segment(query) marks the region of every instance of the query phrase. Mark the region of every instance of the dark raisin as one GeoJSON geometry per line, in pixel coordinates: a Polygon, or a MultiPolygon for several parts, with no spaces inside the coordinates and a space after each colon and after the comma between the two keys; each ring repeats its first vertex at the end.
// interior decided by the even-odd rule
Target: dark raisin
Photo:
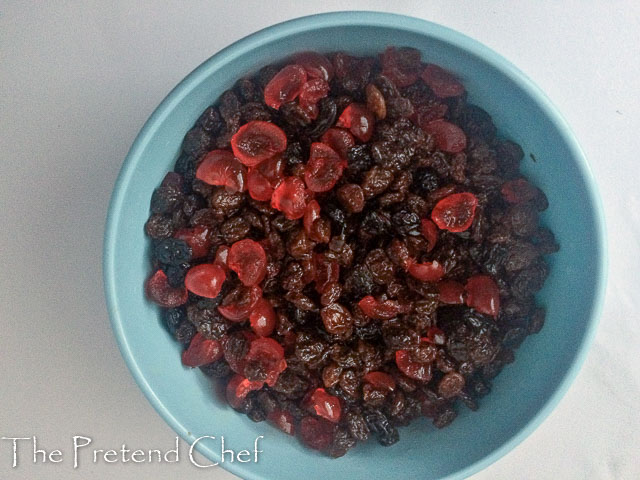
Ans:
{"type": "Polygon", "coordinates": [[[185,241],[179,239],[169,238],[157,240],[154,246],[153,252],[156,259],[160,262],[167,265],[178,265],[190,262],[192,253],[191,248],[185,241]]]}

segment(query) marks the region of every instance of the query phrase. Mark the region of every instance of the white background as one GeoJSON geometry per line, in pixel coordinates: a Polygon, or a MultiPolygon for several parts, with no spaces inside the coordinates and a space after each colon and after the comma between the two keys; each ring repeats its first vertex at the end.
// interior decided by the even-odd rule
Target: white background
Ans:
{"type": "Polygon", "coordinates": [[[229,43],[268,25],[301,15],[348,8],[395,11],[435,21],[474,37],[514,62],[548,94],[572,126],[586,152],[601,189],[607,217],[611,259],[607,300],[595,345],[574,385],[548,420],[510,454],[475,476],[474,480],[503,479],[640,479],[640,367],[639,280],[640,196],[638,192],[640,119],[640,2],[577,2],[484,2],[418,1],[333,1],[293,2],[238,1],[0,2],[0,394],[0,436],[37,436],[43,447],[63,450],[67,455],[63,464],[34,465],[26,454],[17,470],[10,469],[10,443],[0,441],[0,478],[59,479],[78,478],[167,479],[182,478],[235,479],[222,469],[197,470],[187,460],[173,465],[84,464],[74,473],[69,455],[71,435],[90,435],[96,448],[118,448],[124,442],[132,448],[169,448],[175,436],[139,392],[117,349],[106,314],[101,281],[102,232],[110,193],[123,158],[145,119],[173,86],[196,66],[229,43]]]}

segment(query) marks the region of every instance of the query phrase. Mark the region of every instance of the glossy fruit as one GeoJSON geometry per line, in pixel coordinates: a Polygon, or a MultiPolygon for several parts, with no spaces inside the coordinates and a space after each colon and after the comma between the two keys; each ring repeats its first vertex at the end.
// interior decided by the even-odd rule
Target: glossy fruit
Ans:
{"type": "Polygon", "coordinates": [[[188,271],[185,278],[185,287],[191,292],[197,295],[208,298],[213,298],[217,297],[221,290],[223,284],[226,278],[225,270],[220,266],[216,264],[201,264],[191,267],[188,271]]]}
{"type": "Polygon", "coordinates": [[[301,52],[294,55],[293,59],[295,63],[302,66],[305,70],[309,78],[319,78],[328,82],[333,78],[334,70],[333,66],[327,57],[316,52],[308,51],[306,52],[301,52]]]}
{"type": "Polygon", "coordinates": [[[287,364],[284,358],[284,352],[283,348],[276,340],[266,337],[259,337],[251,342],[249,350],[245,358],[245,373],[251,366],[251,364],[258,364],[260,369],[263,374],[265,383],[272,387],[276,382],[280,373],[286,369],[287,364]]]}
{"type": "Polygon", "coordinates": [[[307,81],[303,86],[299,96],[299,103],[302,108],[308,108],[317,104],[318,101],[328,95],[330,88],[328,82],[320,78],[316,78],[307,81]]]}
{"type": "Polygon", "coordinates": [[[437,203],[433,209],[431,214],[431,218],[439,228],[453,232],[461,232],[467,230],[473,223],[476,208],[478,204],[478,199],[471,193],[466,192],[448,195],[437,203]]]}
{"type": "Polygon", "coordinates": [[[215,150],[208,153],[201,162],[196,171],[196,177],[209,185],[224,186],[230,191],[235,192],[244,191],[246,187],[246,168],[234,158],[234,154],[226,150],[215,150]]]}
{"type": "Polygon", "coordinates": [[[411,262],[408,268],[408,273],[415,278],[423,282],[435,282],[441,279],[445,273],[443,265],[437,261],[420,263],[411,262]]]}
{"type": "Polygon", "coordinates": [[[362,311],[367,317],[380,320],[388,320],[394,318],[404,310],[397,301],[392,300],[378,301],[373,296],[369,295],[361,299],[358,303],[358,305],[362,311]]]}
{"type": "Polygon", "coordinates": [[[225,394],[228,402],[234,409],[240,408],[249,392],[261,388],[263,382],[251,382],[242,376],[243,375],[236,374],[231,379],[227,385],[225,394]]]}
{"type": "Polygon", "coordinates": [[[254,309],[262,295],[262,291],[260,287],[256,286],[251,287],[245,287],[244,295],[236,302],[232,303],[219,305],[218,310],[221,315],[230,321],[239,322],[243,321],[249,318],[250,312],[254,309]]]}
{"type": "Polygon", "coordinates": [[[267,415],[267,420],[272,424],[282,431],[290,435],[295,435],[295,420],[292,414],[286,410],[276,408],[267,415]]]}
{"type": "Polygon", "coordinates": [[[422,72],[421,77],[424,82],[432,89],[435,95],[442,98],[459,96],[463,94],[465,90],[463,85],[459,82],[455,76],[449,72],[434,64],[427,64],[422,72]]]}
{"type": "Polygon", "coordinates": [[[399,370],[405,375],[411,378],[422,382],[426,382],[430,380],[432,376],[431,365],[430,363],[423,363],[417,362],[411,359],[409,350],[398,350],[395,355],[396,363],[399,370]]]}
{"type": "Polygon", "coordinates": [[[230,248],[226,245],[222,245],[217,248],[215,259],[214,263],[221,266],[226,270],[228,269],[227,260],[228,262],[228,255],[230,248]]]}
{"type": "Polygon", "coordinates": [[[266,298],[261,298],[251,312],[249,317],[250,325],[255,333],[260,336],[268,336],[273,333],[276,323],[276,314],[271,303],[266,298]]]}
{"type": "Polygon", "coordinates": [[[437,286],[439,294],[439,301],[444,304],[464,304],[464,287],[461,283],[451,280],[445,280],[438,282],[437,286]]]}
{"type": "Polygon", "coordinates": [[[334,424],[323,418],[307,416],[302,418],[300,425],[300,435],[303,442],[310,448],[318,450],[324,450],[331,444],[334,434],[334,424]]]}
{"type": "Polygon", "coordinates": [[[368,142],[371,138],[373,134],[375,122],[374,115],[369,111],[365,105],[355,103],[351,103],[344,109],[335,126],[349,129],[352,134],[362,142],[368,142]]]}
{"type": "Polygon", "coordinates": [[[466,136],[462,129],[456,125],[441,119],[437,119],[430,122],[422,127],[425,132],[433,136],[437,146],[441,150],[448,153],[458,153],[466,149],[467,143],[466,136]]]}
{"type": "Polygon", "coordinates": [[[389,391],[393,391],[396,387],[396,383],[393,377],[386,373],[378,371],[372,371],[364,375],[364,381],[369,383],[375,388],[384,390],[389,391]]]}
{"type": "Polygon", "coordinates": [[[339,155],[330,147],[324,143],[316,142],[310,146],[310,157],[306,165],[304,177],[307,188],[313,192],[326,192],[332,189],[340,178],[343,172],[344,164],[339,155]]]}
{"type": "Polygon", "coordinates": [[[274,191],[271,200],[271,207],[281,211],[289,220],[295,220],[300,218],[304,215],[306,207],[306,201],[305,184],[299,177],[286,177],[278,186],[274,191]]]}
{"type": "Polygon", "coordinates": [[[188,347],[182,354],[182,364],[189,367],[197,367],[214,362],[222,358],[223,352],[221,344],[216,340],[212,339],[208,339],[199,333],[197,333],[192,339],[188,347]]]}
{"type": "Polygon", "coordinates": [[[249,122],[241,127],[231,138],[231,146],[234,154],[238,161],[247,166],[252,167],[286,150],[287,144],[287,139],[285,133],[277,126],[270,122],[258,120],[254,120],[249,122]]]}
{"type": "Polygon", "coordinates": [[[340,267],[338,261],[327,258],[325,254],[314,254],[315,278],[315,288],[319,293],[323,293],[330,284],[338,281],[340,276],[340,267]]]}
{"type": "Polygon", "coordinates": [[[518,178],[507,182],[501,187],[501,194],[505,201],[514,204],[525,203],[535,199],[538,195],[538,189],[522,178],[518,178]]]}
{"type": "Polygon", "coordinates": [[[409,53],[409,49],[397,49],[394,47],[388,47],[381,56],[382,70],[383,75],[390,79],[398,88],[403,88],[411,85],[417,81],[418,77],[418,68],[420,65],[420,59],[419,54],[409,56],[404,53],[409,53]]]}
{"type": "Polygon", "coordinates": [[[316,200],[311,200],[307,205],[304,215],[303,219],[303,223],[304,229],[307,235],[310,236],[312,232],[312,229],[314,222],[320,218],[321,208],[319,204],[316,200]]]}
{"type": "Polygon", "coordinates": [[[446,338],[444,331],[437,327],[433,326],[428,329],[427,334],[422,340],[430,343],[440,345],[444,345],[446,338]]]}
{"type": "Polygon", "coordinates": [[[183,287],[175,288],[170,286],[166,274],[159,268],[147,281],[145,285],[145,291],[148,298],[161,306],[167,308],[173,308],[182,305],[187,302],[188,296],[187,289],[183,287]]]}
{"type": "Polygon", "coordinates": [[[296,64],[292,64],[286,66],[273,77],[265,87],[264,92],[264,100],[267,105],[275,109],[279,109],[282,104],[293,101],[301,93],[303,86],[307,80],[307,75],[306,70],[300,65],[296,64]]]}
{"type": "Polygon", "coordinates": [[[204,226],[196,226],[192,228],[185,228],[177,230],[173,236],[186,242],[192,250],[192,259],[202,258],[208,255],[212,242],[209,228],[204,226]]]}
{"type": "Polygon", "coordinates": [[[423,236],[427,241],[427,252],[432,251],[436,244],[438,239],[438,229],[434,222],[426,218],[421,220],[421,232],[423,236]]]}
{"type": "Polygon", "coordinates": [[[355,146],[355,141],[353,135],[348,130],[340,128],[330,128],[325,132],[321,138],[321,142],[332,148],[340,157],[345,163],[345,168],[348,160],[348,153],[349,149],[355,146]]]}
{"type": "Polygon", "coordinates": [[[465,290],[467,295],[466,300],[466,304],[470,307],[475,309],[482,313],[496,317],[498,316],[500,304],[500,292],[498,287],[491,277],[484,275],[476,275],[469,278],[465,286],[465,290]]]}
{"type": "Polygon", "coordinates": [[[241,282],[246,286],[251,286],[259,284],[264,278],[266,271],[267,258],[264,249],[260,243],[250,239],[243,239],[233,244],[229,251],[227,262],[229,268],[236,272],[241,282]]]}
{"type": "Polygon", "coordinates": [[[338,423],[341,416],[341,410],[340,401],[338,398],[327,393],[324,388],[317,388],[312,394],[310,398],[310,406],[317,415],[326,419],[334,423],[338,423]]]}
{"type": "Polygon", "coordinates": [[[250,168],[247,175],[247,189],[250,196],[254,199],[260,201],[269,201],[271,198],[274,190],[268,179],[256,168],[250,168]]]}

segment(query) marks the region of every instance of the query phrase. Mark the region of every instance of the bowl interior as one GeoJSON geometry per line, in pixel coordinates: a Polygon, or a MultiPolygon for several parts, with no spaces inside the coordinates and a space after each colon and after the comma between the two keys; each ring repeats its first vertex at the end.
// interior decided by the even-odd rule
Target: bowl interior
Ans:
{"type": "Polygon", "coordinates": [[[263,435],[258,463],[223,463],[224,467],[245,478],[318,478],[321,471],[323,478],[458,478],[473,473],[496,459],[522,440],[551,410],[576,373],[593,330],[604,279],[603,227],[592,179],[580,151],[565,126],[544,97],[510,64],[470,39],[442,27],[406,17],[361,12],[324,15],[295,20],[254,34],[217,54],[185,79],[165,100],[144,127],[127,158],[114,192],[105,241],[105,282],[110,313],[121,350],[138,383],[159,413],[189,442],[202,435],[214,435],[218,439],[199,443],[200,451],[216,462],[220,456],[219,437],[225,435],[225,444],[236,450],[251,449],[257,436],[263,435]],[[389,45],[412,46],[422,51],[423,59],[439,64],[459,75],[468,90],[470,99],[492,114],[500,135],[520,143],[526,153],[522,168],[548,195],[550,206],[542,220],[556,235],[562,251],[548,258],[552,272],[537,300],[547,308],[547,323],[540,334],[529,337],[516,353],[516,360],[497,377],[491,394],[482,401],[476,414],[460,407],[458,420],[440,432],[424,419],[400,430],[402,441],[387,449],[371,441],[335,461],[302,447],[298,441],[263,423],[256,424],[229,408],[204,374],[181,367],[178,346],[160,324],[158,310],[144,298],[143,283],[149,272],[148,243],[142,228],[148,216],[150,196],[177,158],[183,136],[202,111],[238,78],[296,51],[307,49],[323,51],[343,50],[359,54],[375,54],[389,45]]]}

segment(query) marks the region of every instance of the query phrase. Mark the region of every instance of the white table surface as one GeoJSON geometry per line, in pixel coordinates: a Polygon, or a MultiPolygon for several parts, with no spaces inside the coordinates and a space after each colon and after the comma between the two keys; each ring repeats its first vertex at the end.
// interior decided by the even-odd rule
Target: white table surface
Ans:
{"type": "Polygon", "coordinates": [[[89,435],[97,448],[118,448],[124,442],[133,448],[168,448],[175,436],[138,390],[119,353],[109,326],[102,290],[101,263],[103,226],[110,193],[123,158],[142,124],[166,93],[185,75],[219,49],[256,30],[293,17],[345,8],[395,11],[435,21],[474,37],[513,61],[549,95],[572,126],[590,160],[604,200],[610,241],[610,278],[606,305],[595,343],[577,380],[552,415],[520,446],[472,479],[559,479],[640,479],[640,367],[639,288],[640,196],[638,192],[640,120],[640,2],[552,2],[352,1],[292,2],[263,0],[259,2],[226,1],[0,2],[0,370],[0,436],[37,437],[41,447],[65,451],[63,464],[33,464],[26,448],[17,469],[11,469],[11,442],[0,441],[0,478],[59,479],[114,479],[237,478],[219,468],[199,470],[186,460],[176,464],[85,464],[73,471],[70,450],[72,435],[89,435]]]}

